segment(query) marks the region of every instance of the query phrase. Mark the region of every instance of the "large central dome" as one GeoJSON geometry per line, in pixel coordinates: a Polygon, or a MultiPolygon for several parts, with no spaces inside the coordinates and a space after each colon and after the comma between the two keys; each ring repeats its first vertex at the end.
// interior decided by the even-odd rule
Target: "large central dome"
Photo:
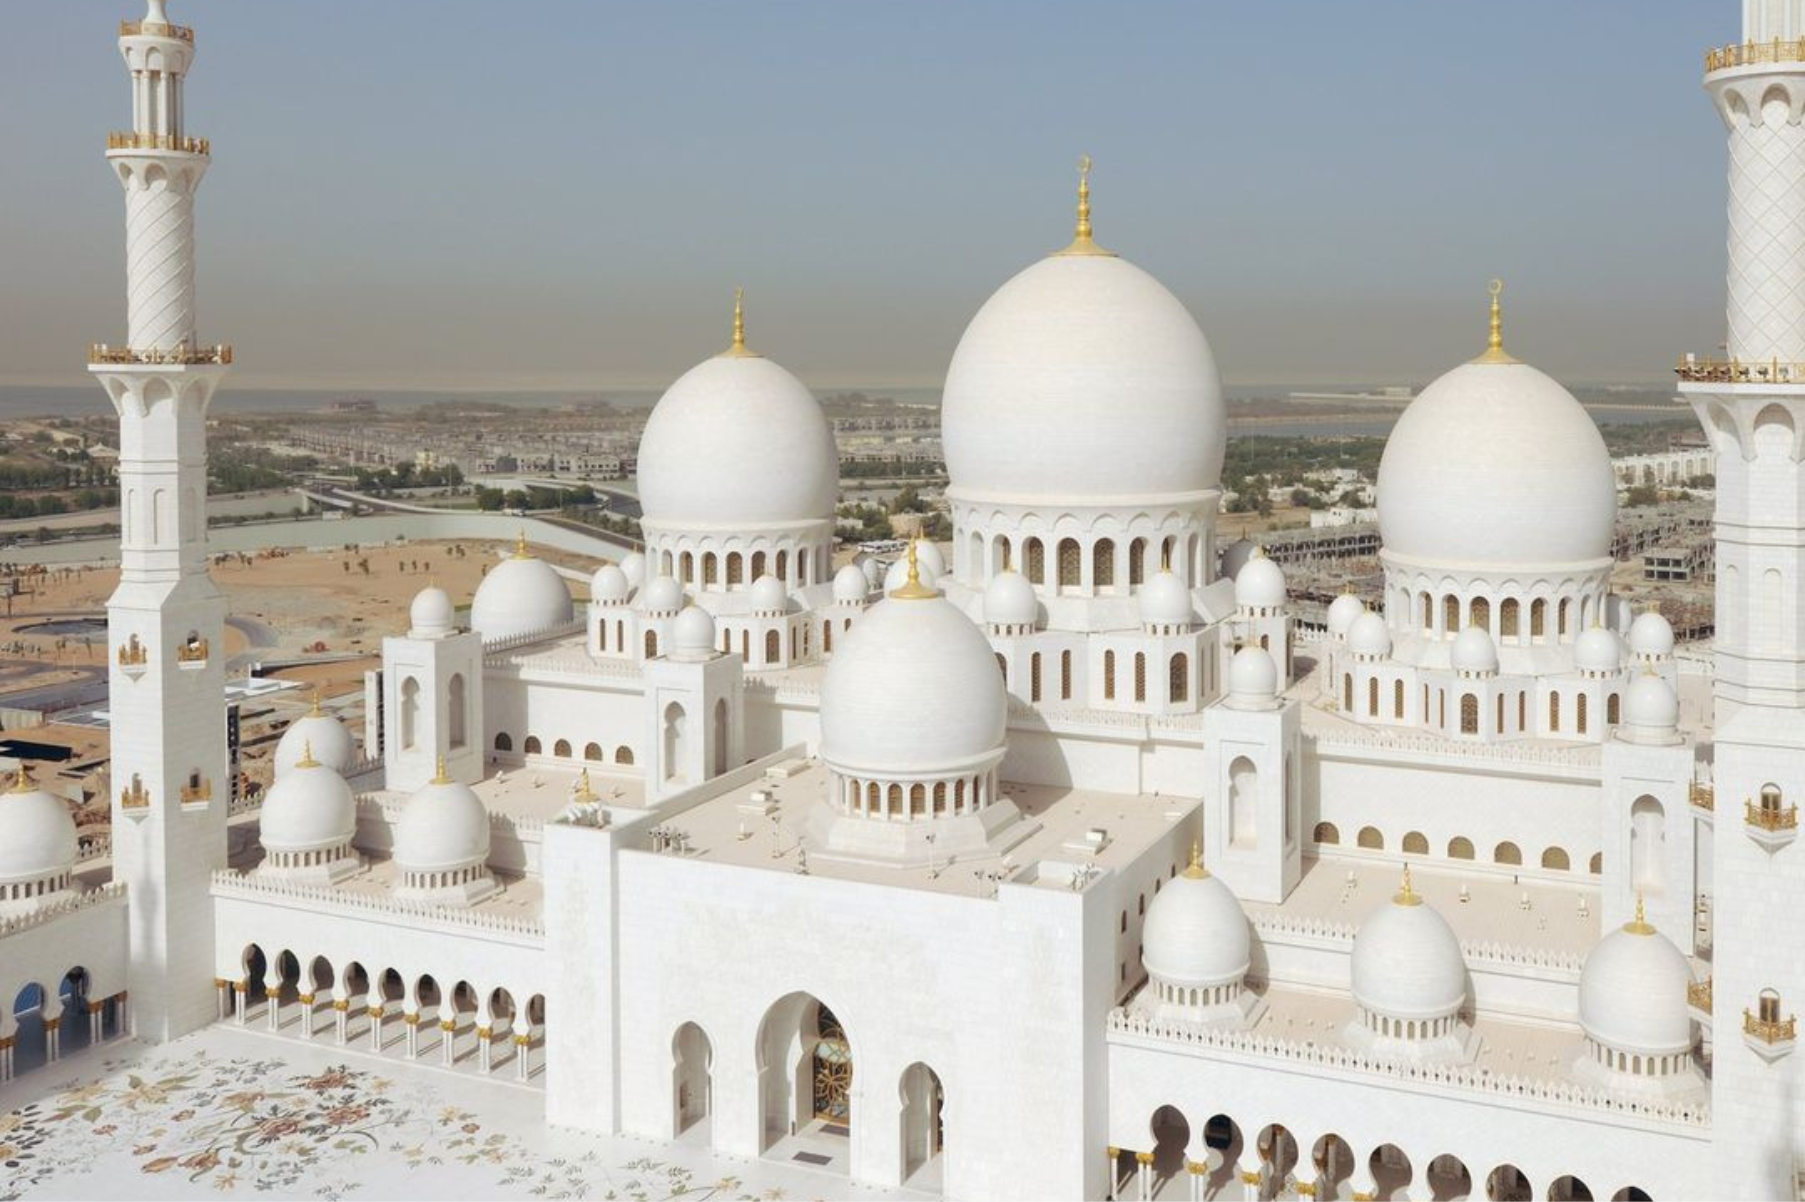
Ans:
{"type": "Polygon", "coordinates": [[[1012,501],[1048,497],[1070,501],[1190,493],[1217,488],[1224,453],[1225,419],[1219,375],[1209,343],[1185,306],[1150,274],[1090,243],[1086,208],[1080,242],[1019,272],[989,299],[967,327],[948,369],[942,405],[942,434],[952,489],[962,497],[1012,501]]]}

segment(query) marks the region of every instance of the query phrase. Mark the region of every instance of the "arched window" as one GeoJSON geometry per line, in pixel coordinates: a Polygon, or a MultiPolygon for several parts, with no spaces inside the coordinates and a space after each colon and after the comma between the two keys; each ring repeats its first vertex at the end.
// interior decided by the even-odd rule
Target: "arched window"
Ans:
{"type": "Polygon", "coordinates": [[[602,762],[604,758],[604,753],[600,745],[595,742],[590,742],[585,745],[584,752],[584,760],[588,762],[602,762]]]}
{"type": "Polygon", "coordinates": [[[1665,814],[1663,805],[1652,796],[1644,795],[1632,803],[1630,837],[1631,887],[1638,891],[1654,893],[1661,891],[1664,883],[1664,830],[1665,814]]]}
{"type": "Polygon", "coordinates": [[[1146,538],[1136,538],[1129,543],[1129,581],[1131,586],[1143,584],[1145,576],[1144,564],[1146,545],[1146,538]]]}
{"type": "Polygon", "coordinates": [[[536,755],[542,753],[542,745],[541,741],[537,736],[529,735],[525,740],[523,747],[524,754],[529,755],[536,755]]]}
{"type": "Polygon", "coordinates": [[[403,680],[400,692],[400,741],[402,749],[412,749],[416,744],[417,740],[420,703],[420,685],[416,678],[409,676],[403,680]]]}
{"type": "Polygon", "coordinates": [[[1421,595],[1421,622],[1424,633],[1433,632],[1434,618],[1433,597],[1429,594],[1425,593],[1421,595]]]}
{"type": "Polygon", "coordinates": [[[1113,540],[1103,538],[1093,545],[1092,559],[1093,586],[1098,589],[1114,587],[1114,577],[1115,550],[1113,540]]]}
{"type": "Polygon", "coordinates": [[[996,652],[995,659],[999,670],[1006,687],[1008,679],[1008,669],[1007,662],[1003,654],[996,652]]]}
{"type": "Polygon", "coordinates": [[[1526,730],[1527,726],[1527,693],[1519,690],[1517,697],[1517,728],[1519,732],[1526,730]]]}
{"type": "Polygon", "coordinates": [[[647,659],[657,658],[658,653],[658,642],[656,630],[646,630],[644,637],[644,654],[647,659]]]}
{"type": "Polygon", "coordinates": [[[833,651],[833,627],[831,621],[824,621],[822,627],[822,652],[825,656],[833,651]]]}
{"type": "Polygon", "coordinates": [[[909,812],[911,817],[920,817],[925,815],[927,802],[925,786],[921,783],[914,783],[909,790],[909,812]]]}
{"type": "Polygon", "coordinates": [[[1522,862],[1521,851],[1514,842],[1505,841],[1496,845],[1493,858],[1495,863],[1505,865],[1520,866],[1522,862]]]}
{"type": "Polygon", "coordinates": [[[1258,771],[1252,760],[1246,757],[1237,757],[1229,767],[1230,820],[1231,843],[1236,846],[1253,847],[1257,841],[1257,799],[1258,771]]]}
{"type": "Polygon", "coordinates": [[[946,813],[947,794],[945,781],[935,782],[933,789],[933,813],[939,815],[946,813]]]}
{"type": "Polygon", "coordinates": [[[664,774],[666,779],[674,779],[682,776],[688,748],[688,722],[685,710],[675,701],[666,706],[663,717],[664,774]]]}
{"type": "Polygon", "coordinates": [[[1032,584],[1043,585],[1047,584],[1044,561],[1045,557],[1043,543],[1038,537],[1030,537],[1025,544],[1025,573],[1032,584]]]}
{"type": "Polygon", "coordinates": [[[780,550],[775,553],[774,562],[774,573],[778,579],[788,582],[787,572],[788,568],[788,550],[780,550]]]}
{"type": "Polygon", "coordinates": [[[1501,603],[1499,633],[1502,638],[1516,638],[1519,633],[1519,620],[1520,606],[1518,600],[1510,597],[1501,603]]]}
{"type": "Polygon", "coordinates": [[[1075,539],[1067,538],[1060,541],[1058,545],[1058,583],[1060,588],[1077,587],[1081,584],[1082,567],[1080,546],[1075,539]]]}
{"type": "Polygon", "coordinates": [[[1070,700],[1072,696],[1072,653],[1069,649],[1061,652],[1061,700],[1070,700]]]}
{"type": "Polygon", "coordinates": [[[692,552],[684,551],[679,558],[679,577],[681,582],[686,585],[694,582],[694,556],[692,552]]]}
{"type": "Polygon", "coordinates": [[[1106,650],[1104,654],[1103,669],[1103,687],[1105,700],[1114,700],[1116,695],[1115,680],[1116,656],[1114,650],[1106,650]]]}
{"type": "Polygon", "coordinates": [[[1531,639],[1540,640],[1545,634],[1546,614],[1546,600],[1538,598],[1532,601],[1530,609],[1530,629],[1531,639]]]}
{"type": "Polygon", "coordinates": [[[1549,697],[1549,728],[1551,732],[1559,732],[1561,728],[1560,698],[1558,693],[1551,693],[1549,697]]]}
{"type": "Polygon", "coordinates": [[[1572,602],[1571,598],[1564,598],[1559,602],[1558,611],[1558,635],[1564,639],[1569,633],[1571,629],[1571,612],[1572,602]]]}
{"type": "Polygon", "coordinates": [[[597,638],[598,636],[598,650],[605,652],[608,650],[608,621],[604,619],[598,622],[597,638]]]}
{"type": "Polygon", "coordinates": [[[450,679],[447,692],[448,724],[448,745],[455,750],[466,746],[468,739],[468,709],[465,680],[463,673],[454,673],[450,679]]]}
{"type": "Polygon", "coordinates": [[[1444,597],[1443,606],[1443,632],[1447,637],[1451,638],[1458,634],[1460,627],[1460,602],[1458,597],[1451,595],[1444,597]]]}
{"type": "Polygon", "coordinates": [[[1380,683],[1377,677],[1371,677],[1368,683],[1368,706],[1369,716],[1376,717],[1378,713],[1380,688],[1380,683]]]}
{"type": "Polygon", "coordinates": [[[1134,662],[1134,701],[1143,703],[1146,699],[1146,657],[1144,653],[1136,652],[1134,662]]]}
{"type": "Polygon", "coordinates": [[[1188,700],[1188,657],[1183,653],[1175,653],[1169,661],[1169,699],[1173,702],[1183,702],[1188,700]]]}
{"type": "Polygon", "coordinates": [[[1412,831],[1406,834],[1402,842],[1402,849],[1405,854],[1416,855],[1427,855],[1429,851],[1429,845],[1426,837],[1422,832],[1412,831]]]}
{"type": "Polygon", "coordinates": [[[504,732],[496,733],[493,744],[495,751],[510,752],[513,750],[513,742],[510,735],[504,732]]]}
{"type": "Polygon", "coordinates": [[[1465,837],[1458,836],[1451,840],[1448,846],[1448,858],[1470,860],[1474,859],[1474,849],[1470,840],[1465,837]]]}
{"type": "Polygon", "coordinates": [[[703,584],[706,586],[715,584],[718,576],[718,560],[715,553],[710,552],[703,555],[703,584]]]}
{"type": "Polygon", "coordinates": [[[1031,669],[1030,696],[1031,701],[1037,702],[1041,701],[1042,659],[1041,653],[1036,652],[1031,655],[1030,665],[1031,669]]]}
{"type": "Polygon", "coordinates": [[[1588,869],[1592,875],[1600,875],[1602,872],[1603,860],[1602,852],[1595,852],[1589,860],[1588,869]]]}
{"type": "Polygon", "coordinates": [[[765,574],[766,555],[765,551],[756,551],[751,554],[750,563],[750,578],[756,580],[765,574]]]}
{"type": "Polygon", "coordinates": [[[1607,696],[1607,724],[1614,726],[1620,723],[1621,719],[1620,712],[1620,695],[1614,692],[1607,696]]]}
{"type": "Polygon", "coordinates": [[[1469,693],[1462,695],[1460,702],[1460,728],[1462,734],[1477,734],[1479,729],[1479,701],[1476,695],[1469,693]]]}
{"type": "Polygon", "coordinates": [[[811,562],[809,549],[804,548],[797,553],[797,570],[800,584],[806,585],[812,582],[810,566],[811,562]]]}
{"type": "Polygon", "coordinates": [[[1489,602],[1486,598],[1480,597],[1473,600],[1470,607],[1470,625],[1490,630],[1490,607],[1489,602]]]}
{"type": "Polygon", "coordinates": [[[1588,716],[1588,695],[1582,692],[1577,695],[1575,721],[1577,734],[1587,734],[1588,716]]]}
{"type": "Polygon", "coordinates": [[[726,583],[730,588],[742,584],[742,555],[736,551],[728,554],[726,562],[726,583]]]}
{"type": "Polygon", "coordinates": [[[1384,846],[1383,834],[1376,827],[1366,826],[1359,831],[1357,837],[1357,844],[1360,848],[1372,850],[1383,850],[1384,846]]]}
{"type": "Polygon", "coordinates": [[[632,766],[635,762],[634,753],[630,747],[623,745],[616,747],[614,755],[614,762],[618,765],[632,766]]]}
{"type": "Polygon", "coordinates": [[[561,758],[570,758],[572,751],[570,742],[564,739],[558,739],[554,745],[554,756],[561,758]]]}
{"type": "Polygon", "coordinates": [[[1344,712],[1352,714],[1354,707],[1353,676],[1349,673],[1344,673],[1342,705],[1344,712]]]}
{"type": "Polygon", "coordinates": [[[1549,847],[1542,853],[1541,864],[1544,869],[1558,870],[1565,871],[1570,869],[1570,860],[1567,852],[1559,847],[1549,847]]]}
{"type": "Polygon", "coordinates": [[[1405,716],[1405,684],[1401,678],[1394,681],[1393,694],[1393,718],[1401,721],[1405,716]]]}
{"type": "Polygon", "coordinates": [[[1339,833],[1334,824],[1327,822],[1319,822],[1314,829],[1314,841],[1320,845],[1339,845],[1339,833]]]}
{"type": "Polygon", "coordinates": [[[764,642],[764,655],[767,663],[775,663],[781,658],[781,640],[779,632],[775,630],[768,630],[764,642]]]}

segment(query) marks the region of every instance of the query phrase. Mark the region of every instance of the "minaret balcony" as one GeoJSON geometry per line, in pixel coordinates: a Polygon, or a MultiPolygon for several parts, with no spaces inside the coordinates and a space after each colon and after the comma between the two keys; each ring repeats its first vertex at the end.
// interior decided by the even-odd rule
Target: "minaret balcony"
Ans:
{"type": "Polygon", "coordinates": [[[1781,1018],[1775,1013],[1771,1013],[1764,996],[1761,1014],[1744,1008],[1743,1034],[1745,1044],[1765,1060],[1771,1062],[1791,1053],[1796,1045],[1797,1027],[1796,1015],[1781,1018]]]}
{"type": "Polygon", "coordinates": [[[1688,799],[1691,806],[1705,812],[1714,812],[1715,805],[1714,796],[1714,786],[1707,783],[1695,781],[1690,783],[1688,793],[1688,799]]]}
{"type": "Polygon", "coordinates": [[[142,20],[121,20],[119,35],[123,37],[132,37],[141,36],[170,38],[193,44],[195,40],[193,28],[165,22],[142,20]]]}
{"type": "Polygon", "coordinates": [[[1750,838],[1771,852],[1790,844],[1798,835],[1798,808],[1796,804],[1785,807],[1747,800],[1745,804],[1745,829],[1750,838]]]}
{"type": "Polygon", "coordinates": [[[1709,73],[1730,68],[1768,64],[1805,63],[1805,38],[1791,40],[1776,38],[1765,42],[1749,42],[1708,49],[1705,54],[1705,71],[1709,73]]]}
{"type": "Polygon", "coordinates": [[[147,811],[150,805],[150,794],[135,773],[134,777],[129,787],[121,791],[120,800],[121,808],[130,811],[147,811]]]}
{"type": "Polygon", "coordinates": [[[1709,1022],[1713,1009],[1713,994],[1714,978],[1708,977],[1702,980],[1695,980],[1688,983],[1687,990],[1687,1004],[1694,1013],[1694,1017],[1703,1022],[1709,1022]]]}
{"type": "Polygon", "coordinates": [[[148,666],[148,650],[135,634],[127,642],[120,645],[117,652],[117,660],[120,667],[134,679],[143,675],[148,666]]]}
{"type": "Polygon", "coordinates": [[[221,344],[208,347],[191,347],[184,344],[174,348],[144,348],[116,347],[96,342],[90,346],[89,361],[90,365],[153,366],[232,365],[233,351],[230,345],[221,344]]]}
{"type": "Polygon", "coordinates": [[[1706,358],[1686,355],[1675,369],[1679,381],[1695,383],[1756,384],[1778,384],[1805,385],[1805,363],[1778,360],[1752,361],[1706,358]]]}
{"type": "Polygon", "coordinates": [[[187,805],[209,802],[212,798],[212,788],[210,779],[203,778],[197,781],[192,780],[188,783],[183,784],[180,789],[180,800],[182,804],[187,805]]]}
{"type": "Polygon", "coordinates": [[[209,641],[200,637],[179,645],[176,652],[176,657],[179,668],[197,668],[205,665],[209,657],[209,641]]]}
{"type": "Polygon", "coordinates": [[[210,156],[210,140],[205,138],[183,135],[154,134],[115,131],[107,135],[107,150],[140,150],[185,152],[203,156],[210,156]]]}

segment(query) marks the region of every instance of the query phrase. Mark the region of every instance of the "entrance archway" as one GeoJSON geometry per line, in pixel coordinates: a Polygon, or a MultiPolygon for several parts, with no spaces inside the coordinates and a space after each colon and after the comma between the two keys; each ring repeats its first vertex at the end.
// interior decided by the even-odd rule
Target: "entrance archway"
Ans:
{"type": "Polygon", "coordinates": [[[900,1089],[902,1112],[903,1182],[918,1187],[939,1183],[939,1158],[944,1146],[944,1090],[938,1075],[925,1064],[918,1062],[909,1066],[902,1075],[900,1089]],[[933,1183],[926,1180],[927,1175],[934,1177],[933,1183]],[[916,1180],[918,1174],[924,1175],[922,1180],[916,1180]]]}
{"type": "Polygon", "coordinates": [[[835,1014],[811,994],[793,993],[772,1004],[761,1023],[756,1047],[761,1121],[761,1151],[812,1165],[847,1170],[850,1159],[849,1139],[854,1118],[852,1102],[853,1058],[851,1043],[835,1014]]]}
{"type": "Polygon", "coordinates": [[[675,1033],[672,1046],[674,1061],[673,1080],[674,1114],[673,1133],[679,1136],[705,1122],[712,1111],[712,1082],[711,1078],[712,1046],[705,1032],[694,1022],[686,1022],[675,1033]]]}

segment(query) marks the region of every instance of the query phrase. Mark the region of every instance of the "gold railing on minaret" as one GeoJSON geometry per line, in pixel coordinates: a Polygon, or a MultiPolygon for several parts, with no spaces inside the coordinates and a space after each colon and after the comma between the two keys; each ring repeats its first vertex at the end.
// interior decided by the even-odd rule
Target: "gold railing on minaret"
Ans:
{"type": "Polygon", "coordinates": [[[142,20],[122,20],[120,24],[120,37],[149,36],[172,38],[192,44],[195,39],[194,30],[190,27],[163,22],[142,20]]]}
{"type": "Polygon", "coordinates": [[[107,135],[107,149],[112,150],[159,150],[187,152],[205,156],[210,154],[210,141],[206,138],[184,135],[152,134],[129,131],[115,131],[107,135]]]}
{"type": "Polygon", "coordinates": [[[1796,1040],[1797,1018],[1795,1014],[1784,1019],[1759,1016],[1745,1007],[1744,1014],[1744,1034],[1770,1044],[1796,1040]]]}
{"type": "Polygon", "coordinates": [[[1705,54],[1705,69],[1707,73],[1728,68],[1764,64],[1805,62],[1805,38],[1790,40],[1776,38],[1766,42],[1749,42],[1708,49],[1705,54]]]}
{"type": "Polygon", "coordinates": [[[1689,1005],[1705,1013],[1711,1013],[1713,1008],[1713,977],[1689,982],[1687,988],[1687,1000],[1689,1005]]]}
{"type": "Polygon", "coordinates": [[[177,649],[176,656],[178,663],[194,663],[205,662],[209,656],[209,647],[208,640],[201,638],[181,644],[177,649]]]}
{"type": "Polygon", "coordinates": [[[1796,804],[1783,808],[1764,805],[1752,800],[1745,800],[1745,822],[1749,825],[1768,831],[1792,830],[1798,827],[1798,808],[1796,804]]]}
{"type": "Polygon", "coordinates": [[[148,650],[134,634],[128,642],[120,645],[117,654],[118,663],[122,666],[130,667],[143,666],[148,663],[148,650]]]}
{"type": "Polygon", "coordinates": [[[230,366],[233,361],[233,351],[230,345],[221,344],[209,347],[191,347],[184,345],[169,349],[116,347],[96,342],[90,346],[89,363],[95,365],[211,365],[230,366]]]}
{"type": "Polygon", "coordinates": [[[1736,384],[1805,383],[1805,363],[1778,360],[1773,358],[1764,361],[1732,359],[1725,360],[1689,357],[1680,361],[1675,370],[1679,379],[1684,382],[1727,383],[1736,384]]]}
{"type": "Polygon", "coordinates": [[[212,800],[212,789],[210,779],[203,778],[197,783],[185,783],[180,790],[180,799],[183,805],[212,800]]]}
{"type": "Polygon", "coordinates": [[[147,808],[150,804],[150,795],[143,785],[140,778],[135,774],[129,787],[121,791],[120,799],[122,808],[128,809],[147,808]]]}
{"type": "Polygon", "coordinates": [[[1714,811],[1714,785],[1695,781],[1690,783],[1688,796],[1691,806],[1706,811],[1714,811]]]}

